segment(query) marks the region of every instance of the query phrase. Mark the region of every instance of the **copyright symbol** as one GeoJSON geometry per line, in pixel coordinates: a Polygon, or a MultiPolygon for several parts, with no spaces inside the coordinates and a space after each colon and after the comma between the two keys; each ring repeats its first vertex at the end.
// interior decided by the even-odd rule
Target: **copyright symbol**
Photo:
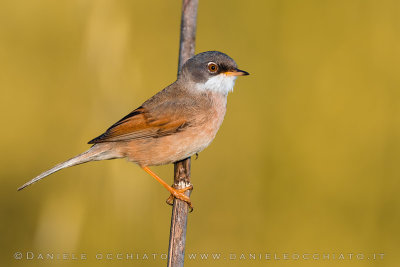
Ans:
{"type": "Polygon", "coordinates": [[[23,256],[21,252],[17,252],[14,254],[14,258],[18,260],[22,259],[22,255],[23,256]]]}

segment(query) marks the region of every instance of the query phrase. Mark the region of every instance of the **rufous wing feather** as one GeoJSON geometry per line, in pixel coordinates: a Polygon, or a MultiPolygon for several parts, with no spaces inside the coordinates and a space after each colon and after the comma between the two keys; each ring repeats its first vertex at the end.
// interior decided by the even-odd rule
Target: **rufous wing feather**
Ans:
{"type": "Polygon", "coordinates": [[[107,142],[126,141],[137,139],[156,138],[173,134],[180,131],[189,125],[186,119],[173,113],[171,114],[166,113],[157,115],[153,114],[146,108],[141,106],[133,111],[110,127],[106,132],[90,141],[87,143],[92,144],[107,142]]]}

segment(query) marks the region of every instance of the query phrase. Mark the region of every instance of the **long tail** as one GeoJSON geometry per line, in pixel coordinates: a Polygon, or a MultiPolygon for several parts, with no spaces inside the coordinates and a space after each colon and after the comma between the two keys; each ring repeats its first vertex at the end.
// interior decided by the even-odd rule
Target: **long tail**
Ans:
{"type": "Polygon", "coordinates": [[[104,160],[108,159],[121,158],[121,156],[114,154],[110,147],[105,144],[99,144],[93,146],[88,150],[64,162],[57,165],[51,169],[47,170],[23,185],[17,189],[19,191],[51,174],[63,169],[88,162],[93,161],[104,160]]]}

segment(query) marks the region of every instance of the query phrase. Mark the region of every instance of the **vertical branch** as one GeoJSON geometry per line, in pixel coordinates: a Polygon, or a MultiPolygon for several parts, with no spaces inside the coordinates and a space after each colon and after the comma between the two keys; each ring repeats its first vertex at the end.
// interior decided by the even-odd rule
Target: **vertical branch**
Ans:
{"type": "Polygon", "coordinates": [[[178,64],[178,73],[184,63],[188,59],[194,56],[195,50],[196,29],[197,19],[197,14],[198,0],[183,0],[182,3],[181,27],[180,38],[179,61],[178,64]]]}
{"type": "MultiPolygon", "coordinates": [[[[171,218],[171,223],[168,256],[168,267],[184,267],[184,261],[186,236],[187,220],[189,209],[188,205],[184,202],[178,199],[174,199],[171,218]]],[[[180,43],[178,73],[185,61],[194,55],[195,49],[196,25],[198,0],[183,0],[182,5],[180,43]]],[[[191,159],[187,158],[174,164],[174,188],[184,188],[190,186],[190,173],[191,159]]],[[[190,197],[190,190],[184,192],[190,197]]]]}

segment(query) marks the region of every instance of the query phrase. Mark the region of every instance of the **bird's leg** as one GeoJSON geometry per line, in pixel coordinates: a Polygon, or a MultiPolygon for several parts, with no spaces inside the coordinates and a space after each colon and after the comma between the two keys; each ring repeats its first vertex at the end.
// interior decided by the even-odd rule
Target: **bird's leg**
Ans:
{"type": "Polygon", "coordinates": [[[185,191],[190,190],[194,187],[192,185],[188,187],[181,189],[176,189],[170,186],[157,175],[151,170],[146,166],[141,168],[154,178],[171,193],[171,196],[167,199],[167,203],[170,204],[173,200],[173,198],[177,198],[185,202],[189,205],[190,209],[193,210],[191,203],[190,198],[184,194],[185,191]]]}

